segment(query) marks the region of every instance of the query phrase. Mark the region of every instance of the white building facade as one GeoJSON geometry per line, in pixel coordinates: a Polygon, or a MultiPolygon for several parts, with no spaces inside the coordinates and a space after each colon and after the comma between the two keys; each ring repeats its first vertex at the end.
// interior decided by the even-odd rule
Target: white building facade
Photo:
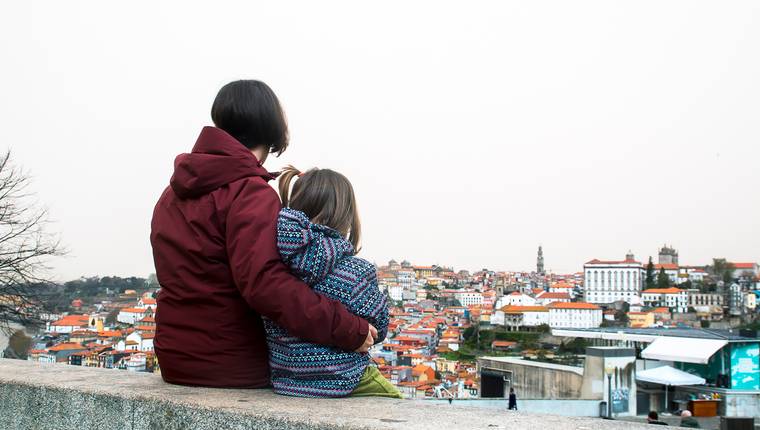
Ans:
{"type": "Polygon", "coordinates": [[[549,325],[553,328],[595,328],[601,325],[603,317],[603,312],[601,308],[590,303],[576,302],[567,303],[565,302],[556,302],[549,305],[549,325]]]}
{"type": "Polygon", "coordinates": [[[584,264],[585,288],[585,301],[589,303],[612,303],[616,301],[624,301],[629,303],[639,296],[642,289],[644,278],[644,268],[642,264],[634,259],[632,254],[628,254],[625,260],[619,261],[603,261],[595,259],[584,264]]]}
{"type": "Polygon", "coordinates": [[[483,295],[479,292],[470,290],[456,293],[455,296],[456,300],[458,300],[462,306],[481,305],[483,302],[483,295]]]}
{"type": "Polygon", "coordinates": [[[674,287],[669,288],[661,289],[649,289],[643,291],[641,299],[644,305],[655,307],[668,307],[672,312],[681,313],[688,313],[689,299],[687,291],[674,287]]]}

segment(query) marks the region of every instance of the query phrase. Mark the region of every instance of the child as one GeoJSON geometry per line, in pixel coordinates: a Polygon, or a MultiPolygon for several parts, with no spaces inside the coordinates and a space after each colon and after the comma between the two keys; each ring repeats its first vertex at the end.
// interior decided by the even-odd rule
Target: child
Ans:
{"type": "MultiPolygon", "coordinates": [[[[327,169],[313,169],[303,173],[289,165],[279,178],[279,187],[284,209],[280,212],[277,228],[277,246],[283,260],[293,272],[316,291],[345,305],[349,311],[365,319],[378,330],[377,344],[385,338],[389,321],[386,296],[378,290],[375,265],[355,256],[360,238],[360,225],[353,188],[343,175],[327,169]],[[295,179],[292,195],[289,191],[291,182],[295,179]]],[[[367,395],[401,398],[399,391],[386,380],[375,367],[370,366],[368,353],[356,353],[306,342],[288,334],[283,328],[265,317],[264,322],[270,354],[271,381],[275,392],[279,394],[306,397],[337,397],[367,395]]]]}

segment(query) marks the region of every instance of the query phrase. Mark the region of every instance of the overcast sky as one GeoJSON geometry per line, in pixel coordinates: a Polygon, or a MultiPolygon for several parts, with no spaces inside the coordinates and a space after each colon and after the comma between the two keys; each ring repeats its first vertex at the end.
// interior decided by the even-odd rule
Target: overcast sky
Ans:
{"type": "Polygon", "coordinates": [[[622,258],[630,248],[642,261],[665,242],[679,249],[682,264],[706,264],[716,255],[739,261],[760,261],[760,2],[616,1],[592,2],[337,2],[204,2],[202,7],[183,2],[8,2],[0,13],[0,137],[0,146],[12,148],[14,160],[32,173],[39,200],[47,206],[71,255],[52,264],[59,280],[95,275],[145,276],[153,271],[148,232],[152,208],[171,175],[174,156],[190,150],[202,126],[210,124],[209,109],[217,90],[231,79],[254,78],[266,81],[280,97],[291,123],[291,148],[280,158],[266,162],[271,171],[289,162],[299,167],[329,167],[344,173],[355,185],[364,227],[364,257],[376,262],[406,258],[417,264],[444,264],[466,269],[529,270],[535,267],[537,246],[544,245],[547,269],[560,273],[579,271],[586,260],[622,258]]]}

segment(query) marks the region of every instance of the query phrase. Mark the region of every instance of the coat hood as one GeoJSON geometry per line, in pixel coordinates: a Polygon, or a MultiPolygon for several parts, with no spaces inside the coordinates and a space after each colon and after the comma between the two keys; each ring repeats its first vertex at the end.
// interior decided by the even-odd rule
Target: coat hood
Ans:
{"type": "Polygon", "coordinates": [[[199,197],[227,184],[246,177],[260,176],[267,181],[274,179],[274,175],[266,171],[254,155],[238,141],[226,132],[216,127],[204,127],[199,136],[191,152],[182,154],[176,157],[174,164],[174,172],[170,181],[170,186],[178,197],[182,199],[199,197]]]}
{"type": "Polygon", "coordinates": [[[294,274],[302,279],[309,285],[313,285],[326,277],[341,259],[355,254],[353,246],[335,230],[324,225],[312,223],[304,213],[290,208],[283,208],[279,214],[277,226],[277,245],[283,261],[290,267],[294,274]]]}

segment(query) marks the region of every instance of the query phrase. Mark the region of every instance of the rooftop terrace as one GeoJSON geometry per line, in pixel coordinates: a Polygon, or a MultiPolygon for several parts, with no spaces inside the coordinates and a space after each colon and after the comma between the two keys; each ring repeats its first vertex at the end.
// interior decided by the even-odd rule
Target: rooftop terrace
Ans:
{"type": "Polygon", "coordinates": [[[336,400],[292,398],[277,396],[268,390],[212,389],[166,385],[158,375],[50,364],[46,365],[15,360],[0,359],[0,428],[5,429],[132,429],[429,429],[534,429],[603,430],[649,428],[644,425],[598,419],[541,415],[495,410],[484,414],[482,410],[423,401],[353,398],[336,400]]]}

